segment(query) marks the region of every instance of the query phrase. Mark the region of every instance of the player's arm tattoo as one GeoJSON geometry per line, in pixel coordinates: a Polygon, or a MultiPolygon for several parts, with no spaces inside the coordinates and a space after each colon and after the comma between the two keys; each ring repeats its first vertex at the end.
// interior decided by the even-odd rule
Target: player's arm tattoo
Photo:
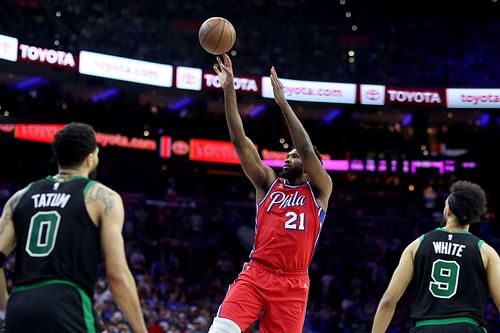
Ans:
{"type": "Polygon", "coordinates": [[[104,205],[105,209],[104,213],[106,214],[111,211],[111,209],[115,206],[115,202],[114,198],[115,194],[111,191],[103,187],[99,186],[95,191],[91,191],[87,198],[87,202],[97,201],[101,201],[104,205]]]}
{"type": "Polygon", "coordinates": [[[5,229],[5,228],[11,219],[12,215],[10,207],[6,206],[2,215],[0,218],[0,235],[2,235],[5,229]]]}

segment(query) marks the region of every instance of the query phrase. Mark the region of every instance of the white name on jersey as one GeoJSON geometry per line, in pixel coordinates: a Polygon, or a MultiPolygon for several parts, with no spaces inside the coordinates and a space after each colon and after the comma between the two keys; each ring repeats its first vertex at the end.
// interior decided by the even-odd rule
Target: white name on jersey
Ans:
{"type": "Polygon", "coordinates": [[[49,207],[57,207],[64,208],[68,202],[71,197],[71,194],[61,193],[42,193],[40,194],[32,195],[33,202],[35,208],[49,207]]]}
{"type": "Polygon", "coordinates": [[[282,192],[278,191],[271,193],[271,202],[268,207],[266,211],[270,211],[275,204],[279,204],[279,208],[283,208],[295,206],[304,206],[305,204],[305,199],[306,199],[304,195],[299,195],[298,191],[297,191],[292,194],[286,195],[282,192]]]}
{"type": "Polygon", "coordinates": [[[444,254],[451,255],[459,257],[462,257],[462,253],[463,251],[466,247],[466,245],[443,241],[434,241],[433,243],[434,249],[436,254],[444,254]]]}

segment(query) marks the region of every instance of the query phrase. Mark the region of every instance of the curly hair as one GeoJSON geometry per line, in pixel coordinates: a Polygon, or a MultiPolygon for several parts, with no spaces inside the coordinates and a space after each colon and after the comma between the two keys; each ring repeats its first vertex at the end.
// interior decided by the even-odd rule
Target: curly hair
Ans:
{"type": "Polygon", "coordinates": [[[95,132],[92,126],[82,123],[72,122],[57,132],[52,146],[58,165],[64,167],[76,167],[80,165],[89,154],[94,152],[97,146],[95,132]]]}
{"type": "Polygon", "coordinates": [[[461,225],[465,225],[479,222],[481,216],[487,211],[487,200],[485,192],[479,185],[468,181],[457,181],[451,185],[450,189],[451,193],[448,199],[448,204],[450,209],[457,218],[461,225]]]}

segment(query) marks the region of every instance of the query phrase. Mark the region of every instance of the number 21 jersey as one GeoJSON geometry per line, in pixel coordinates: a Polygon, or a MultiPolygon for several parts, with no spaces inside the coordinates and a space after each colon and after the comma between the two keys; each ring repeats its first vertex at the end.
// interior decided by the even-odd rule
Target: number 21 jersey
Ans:
{"type": "Polygon", "coordinates": [[[325,216],[325,213],[318,204],[309,182],[305,182],[298,185],[290,185],[284,178],[277,178],[273,183],[263,199],[257,204],[256,221],[256,230],[255,243],[250,258],[269,267],[286,271],[306,271],[311,262],[325,216]]]}

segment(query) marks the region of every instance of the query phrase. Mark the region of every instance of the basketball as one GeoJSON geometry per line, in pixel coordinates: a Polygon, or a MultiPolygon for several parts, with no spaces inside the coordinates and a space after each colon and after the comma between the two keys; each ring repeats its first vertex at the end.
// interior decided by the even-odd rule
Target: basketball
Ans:
{"type": "Polygon", "coordinates": [[[198,35],[200,44],[204,50],[213,55],[220,55],[229,51],[233,46],[236,40],[236,34],[233,24],[223,17],[211,17],[203,22],[200,27],[198,35]]]}

